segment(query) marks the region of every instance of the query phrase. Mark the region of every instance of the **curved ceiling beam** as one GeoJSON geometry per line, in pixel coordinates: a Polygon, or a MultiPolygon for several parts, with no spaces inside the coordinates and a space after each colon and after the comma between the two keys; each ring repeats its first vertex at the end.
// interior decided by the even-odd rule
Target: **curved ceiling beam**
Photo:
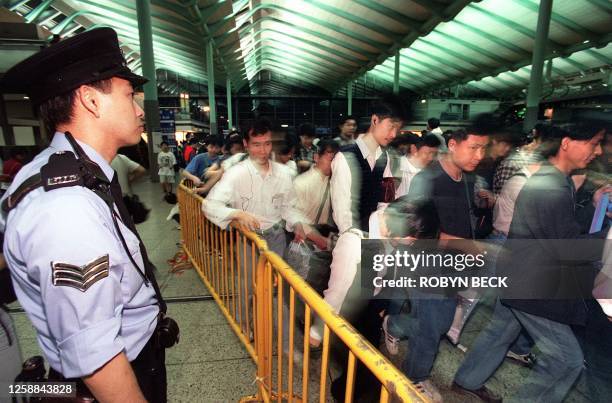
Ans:
{"type": "Polygon", "coordinates": [[[419,38],[419,42],[426,44],[429,46],[442,51],[458,59],[479,69],[485,67],[491,67],[484,64],[476,61],[470,58],[465,55],[451,49],[438,45],[435,43],[424,38],[419,38]]]}
{"type": "MultiPolygon", "coordinates": [[[[422,24],[421,29],[417,31],[412,31],[401,39],[387,46],[376,59],[371,60],[350,76],[341,82],[338,86],[334,87],[337,91],[338,88],[345,87],[347,82],[354,80],[377,65],[383,62],[390,57],[395,55],[399,49],[405,48],[411,46],[416,39],[430,32],[442,21],[442,17],[438,15],[430,18],[422,24]]],[[[472,2],[470,0],[454,0],[444,8],[444,16],[452,18],[456,15],[467,5],[472,2]]]]}
{"type": "MultiPolygon", "coordinates": [[[[338,26],[331,23],[308,15],[295,10],[293,10],[274,4],[258,4],[257,6],[252,8],[245,16],[245,21],[252,17],[256,13],[263,10],[273,10],[286,12],[299,17],[315,24],[339,33],[343,34],[356,40],[367,44],[377,49],[383,49],[389,45],[382,42],[376,41],[366,36],[338,26]]],[[[255,23],[250,23],[245,26],[237,26],[227,32],[229,34],[244,29],[252,29],[255,23]]]]}
{"type": "Polygon", "coordinates": [[[508,63],[512,62],[512,61],[481,47],[474,44],[472,42],[466,41],[458,37],[447,34],[438,30],[431,33],[437,35],[438,35],[449,41],[454,42],[471,50],[479,54],[497,62],[501,64],[508,63]]]}
{"type": "Polygon", "coordinates": [[[479,36],[487,39],[492,42],[517,54],[522,57],[530,57],[531,53],[524,49],[512,43],[466,23],[457,20],[453,20],[450,24],[456,24],[469,31],[479,36]]]}
{"type": "MultiPolygon", "coordinates": [[[[553,11],[551,13],[551,20],[569,30],[573,31],[584,39],[589,40],[593,40],[597,38],[598,34],[583,27],[579,25],[573,21],[553,11]]],[[[537,14],[539,13],[539,4],[536,3],[530,0],[513,0],[520,5],[533,12],[537,14]]]]}
{"type": "Polygon", "coordinates": [[[330,53],[351,61],[357,63],[365,61],[343,51],[339,51],[338,49],[334,49],[324,45],[320,42],[317,42],[302,38],[298,36],[290,34],[290,33],[270,28],[262,28],[253,32],[251,36],[256,36],[265,33],[271,33],[275,35],[279,35],[293,39],[307,44],[316,48],[319,48],[326,51],[330,53]]]}
{"type": "Polygon", "coordinates": [[[300,81],[305,82],[320,88],[327,89],[325,86],[321,85],[321,82],[317,79],[315,79],[288,71],[284,70],[283,66],[272,64],[266,64],[265,68],[275,72],[282,75],[290,77],[295,79],[299,82],[300,81]]]}
{"type": "Polygon", "coordinates": [[[612,2],[611,4],[609,0],[585,0],[589,3],[609,13],[612,13],[612,2]]]}
{"type": "MultiPolygon", "coordinates": [[[[87,4],[88,5],[104,11],[110,11],[119,15],[132,19],[137,24],[137,13],[135,8],[135,4],[128,5],[129,4],[123,4],[125,8],[129,8],[130,12],[128,12],[123,8],[119,6],[114,2],[108,1],[102,5],[98,2],[91,0],[78,0],[79,3],[87,4]]],[[[183,29],[186,23],[194,26],[197,24],[185,17],[181,19],[166,13],[160,13],[154,7],[151,11],[151,16],[159,22],[164,23],[168,22],[173,24],[174,28],[178,28],[189,36],[195,37],[192,31],[183,29]]]]}
{"type": "Polygon", "coordinates": [[[25,21],[29,23],[31,23],[37,19],[38,17],[44,13],[54,0],[44,0],[37,6],[24,16],[25,21]]]}
{"type": "MultiPolygon", "coordinates": [[[[531,66],[531,56],[511,65],[507,65],[492,69],[488,69],[475,74],[445,83],[443,82],[436,87],[443,88],[463,84],[490,76],[494,76],[507,71],[514,71],[531,66]]],[[[595,47],[604,46],[612,41],[612,33],[601,36],[598,41],[590,41],[587,43],[580,43],[568,46],[562,49],[560,53],[564,55],[571,55],[574,53],[595,47]]],[[[569,56],[559,56],[551,51],[548,51],[545,59],[553,58],[553,66],[558,64],[558,60],[565,60],[569,58],[569,56]]],[[[573,61],[569,64],[578,63],[582,68],[587,67],[577,62],[573,61]]]]}
{"type": "Polygon", "coordinates": [[[450,67],[464,74],[473,74],[474,72],[470,70],[458,65],[455,63],[451,62],[447,59],[437,56],[433,55],[428,52],[412,47],[411,46],[408,50],[416,53],[440,64],[436,68],[440,69],[446,66],[450,67]]]}
{"type": "MultiPolygon", "coordinates": [[[[481,14],[486,16],[496,22],[524,35],[533,40],[536,35],[535,31],[528,28],[505,17],[498,14],[492,12],[486,9],[479,5],[474,4],[470,4],[469,7],[474,10],[481,14]]],[[[549,45],[554,51],[559,51],[564,47],[558,43],[549,38],[548,41],[549,45]]]]}
{"type": "Polygon", "coordinates": [[[263,58],[267,60],[273,60],[282,63],[286,63],[291,66],[307,67],[313,71],[329,76],[329,77],[340,76],[344,73],[340,72],[330,72],[329,69],[321,70],[321,66],[313,62],[303,62],[305,61],[296,62],[277,56],[275,53],[269,52],[265,49],[261,48],[254,52],[254,54],[252,58],[247,61],[250,65],[257,62],[256,58],[259,57],[263,58]]]}
{"type": "Polygon", "coordinates": [[[386,17],[396,21],[403,25],[408,27],[412,30],[419,31],[421,27],[423,22],[407,16],[396,10],[390,8],[384,5],[377,1],[369,0],[352,0],[356,3],[360,5],[378,13],[386,17]]]}
{"type": "MultiPolygon", "coordinates": [[[[346,70],[353,70],[356,66],[348,63],[344,61],[336,59],[326,55],[321,54],[313,50],[300,47],[296,46],[299,50],[299,51],[317,58],[330,63],[346,70]]],[[[278,46],[271,39],[263,38],[256,41],[252,46],[255,47],[259,44],[268,41],[272,42],[269,44],[264,44],[264,46],[275,49],[281,52],[286,53],[292,54],[296,56],[302,57],[306,56],[304,54],[296,52],[296,50],[291,50],[278,46]]],[[[248,56],[244,59],[248,61],[248,56]]]]}
{"type": "MultiPolygon", "coordinates": [[[[328,2],[317,0],[306,0],[307,3],[314,6],[319,9],[353,23],[357,25],[373,31],[393,40],[394,42],[400,39],[403,35],[400,33],[392,31],[378,24],[374,23],[370,20],[348,12],[333,6],[328,2]]],[[[412,24],[420,23],[417,21],[412,19],[412,24]]],[[[410,30],[415,28],[409,26],[410,30]]]]}
{"type": "MultiPolygon", "coordinates": [[[[355,45],[337,38],[333,36],[327,35],[317,31],[298,26],[289,22],[270,16],[266,16],[259,19],[252,24],[251,24],[250,28],[254,28],[256,25],[260,25],[264,22],[271,22],[282,25],[284,27],[289,27],[295,29],[296,31],[303,32],[310,35],[314,38],[317,38],[334,44],[346,49],[362,55],[367,59],[375,57],[376,53],[369,52],[355,45]]],[[[240,36],[244,37],[250,34],[250,32],[246,30],[240,31],[240,36]]],[[[262,28],[254,31],[254,35],[259,32],[262,28]]]]}
{"type": "Polygon", "coordinates": [[[310,70],[298,65],[294,65],[290,66],[283,62],[264,58],[264,57],[260,55],[256,57],[262,60],[259,60],[259,64],[255,71],[260,72],[262,68],[266,65],[273,65],[281,67],[298,74],[302,74],[306,77],[309,77],[317,80],[322,81],[326,80],[326,74],[319,72],[310,70]]]}

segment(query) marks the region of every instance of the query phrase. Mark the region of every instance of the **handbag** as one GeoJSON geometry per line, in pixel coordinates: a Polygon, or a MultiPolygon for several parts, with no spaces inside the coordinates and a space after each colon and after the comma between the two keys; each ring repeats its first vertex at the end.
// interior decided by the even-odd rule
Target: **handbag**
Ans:
{"type": "Polygon", "coordinates": [[[142,203],[137,195],[127,195],[123,197],[123,200],[127,209],[135,224],[139,224],[147,220],[150,210],[142,203]]]}

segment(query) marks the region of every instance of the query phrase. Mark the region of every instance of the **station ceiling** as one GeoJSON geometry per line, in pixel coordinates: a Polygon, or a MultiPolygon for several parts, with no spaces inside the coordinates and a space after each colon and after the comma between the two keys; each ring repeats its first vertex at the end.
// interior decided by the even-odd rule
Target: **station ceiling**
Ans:
{"type": "MultiPolygon", "coordinates": [[[[205,49],[208,41],[213,40],[216,85],[224,87],[229,79],[234,90],[242,93],[284,95],[300,92],[344,95],[350,82],[355,96],[366,96],[392,91],[395,57],[399,53],[400,65],[399,88],[423,95],[448,92],[495,96],[520,92],[528,86],[539,4],[538,0],[157,0],[151,0],[153,43],[158,77],[168,87],[180,77],[194,83],[207,84],[205,49]]],[[[607,87],[612,66],[612,2],[605,0],[554,0],[549,37],[547,83],[587,82],[591,85],[607,87]],[[593,83],[580,77],[598,77],[593,83]]],[[[135,0],[4,0],[5,6],[31,22],[45,27],[54,34],[69,36],[94,27],[109,26],[117,30],[126,58],[133,69],[140,71],[138,28],[135,0]]]]}

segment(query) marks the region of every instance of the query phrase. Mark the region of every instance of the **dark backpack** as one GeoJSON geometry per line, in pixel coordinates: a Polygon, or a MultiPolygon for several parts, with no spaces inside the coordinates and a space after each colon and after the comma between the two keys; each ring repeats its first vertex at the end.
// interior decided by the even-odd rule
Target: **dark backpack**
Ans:
{"type": "Polygon", "coordinates": [[[131,196],[127,195],[123,197],[125,205],[135,224],[139,224],[147,220],[150,210],[142,203],[137,195],[133,195],[131,196]]]}

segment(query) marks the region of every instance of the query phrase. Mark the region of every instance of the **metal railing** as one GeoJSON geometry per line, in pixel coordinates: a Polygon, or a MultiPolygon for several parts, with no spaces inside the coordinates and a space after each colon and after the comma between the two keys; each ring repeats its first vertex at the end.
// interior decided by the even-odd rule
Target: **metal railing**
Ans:
{"type": "Polygon", "coordinates": [[[330,367],[330,352],[333,335],[335,345],[343,345],[348,351],[347,362],[338,364],[346,370],[345,402],[353,402],[356,368],[359,363],[367,367],[380,383],[380,401],[422,402],[427,400],[399,370],[344,319],[333,311],[329,305],[280,257],[267,249],[267,244],[255,234],[232,224],[226,231],[207,220],[201,209],[205,199],[193,193],[183,182],[178,190],[182,239],[185,251],[232,328],[257,365],[257,394],[243,399],[241,401],[316,401],[325,402],[330,400],[327,378],[330,367]],[[309,334],[315,315],[323,322],[322,357],[313,357],[309,334]],[[303,325],[296,319],[297,307],[304,305],[303,325]],[[318,393],[309,393],[316,388],[318,393]]]}

